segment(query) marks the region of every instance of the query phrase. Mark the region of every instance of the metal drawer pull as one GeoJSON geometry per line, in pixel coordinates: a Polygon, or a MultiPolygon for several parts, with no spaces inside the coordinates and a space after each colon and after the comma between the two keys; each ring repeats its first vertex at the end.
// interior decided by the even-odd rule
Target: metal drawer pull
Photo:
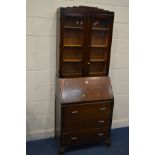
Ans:
{"type": "Polygon", "coordinates": [[[79,138],[75,137],[72,137],[71,140],[77,140],[79,138]]]}
{"type": "Polygon", "coordinates": [[[85,84],[88,84],[88,81],[86,79],[85,84]]]}
{"type": "Polygon", "coordinates": [[[107,110],[105,109],[107,108],[103,107],[98,110],[102,111],[107,110]]]}
{"type": "Polygon", "coordinates": [[[99,133],[98,136],[103,136],[105,134],[103,133],[99,133]]]}
{"type": "Polygon", "coordinates": [[[104,123],[104,120],[100,120],[97,122],[101,123],[104,123]]]}
{"type": "Polygon", "coordinates": [[[81,96],[85,97],[87,95],[84,94],[81,96]]]}
{"type": "Polygon", "coordinates": [[[72,111],[72,114],[76,114],[80,111],[72,111]]]}

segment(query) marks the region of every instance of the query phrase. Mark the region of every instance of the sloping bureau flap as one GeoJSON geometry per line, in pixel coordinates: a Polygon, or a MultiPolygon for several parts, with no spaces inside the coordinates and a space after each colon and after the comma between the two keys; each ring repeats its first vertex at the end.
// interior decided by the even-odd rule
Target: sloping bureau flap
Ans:
{"type": "Polygon", "coordinates": [[[62,104],[65,103],[84,102],[91,101],[97,101],[104,100],[113,99],[113,94],[111,85],[109,77],[82,77],[78,78],[74,78],[60,79],[59,82],[61,97],[61,102],[62,104]]]}

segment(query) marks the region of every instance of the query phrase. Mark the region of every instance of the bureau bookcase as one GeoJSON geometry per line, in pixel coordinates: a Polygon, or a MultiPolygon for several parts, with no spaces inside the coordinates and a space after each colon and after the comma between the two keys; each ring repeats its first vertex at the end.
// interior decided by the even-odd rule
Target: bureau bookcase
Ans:
{"type": "Polygon", "coordinates": [[[59,8],[57,11],[57,37],[56,70],[56,83],[55,106],[55,135],[59,142],[59,154],[63,154],[64,150],[70,147],[82,145],[99,143],[110,144],[110,133],[111,129],[114,99],[110,79],[108,76],[109,72],[110,58],[112,37],[112,33],[114,16],[114,12],[104,10],[92,7],[79,6],[81,7],[73,7],[59,8]]]}

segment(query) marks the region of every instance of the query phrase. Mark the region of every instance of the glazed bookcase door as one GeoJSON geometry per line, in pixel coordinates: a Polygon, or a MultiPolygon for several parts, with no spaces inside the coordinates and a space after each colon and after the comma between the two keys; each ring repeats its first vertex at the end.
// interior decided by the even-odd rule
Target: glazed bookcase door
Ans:
{"type": "Polygon", "coordinates": [[[109,66],[110,50],[111,45],[112,27],[112,20],[111,20],[107,17],[104,15],[95,15],[90,17],[90,28],[89,45],[89,50],[88,66],[88,75],[90,76],[107,75],[108,73],[109,66]]]}
{"type": "Polygon", "coordinates": [[[63,17],[63,22],[62,26],[63,36],[62,47],[63,45],[62,52],[62,69],[62,77],[75,77],[82,76],[83,68],[83,55],[85,47],[85,31],[86,19],[84,15],[80,14],[73,14],[73,12],[70,16],[69,14],[63,17]]]}

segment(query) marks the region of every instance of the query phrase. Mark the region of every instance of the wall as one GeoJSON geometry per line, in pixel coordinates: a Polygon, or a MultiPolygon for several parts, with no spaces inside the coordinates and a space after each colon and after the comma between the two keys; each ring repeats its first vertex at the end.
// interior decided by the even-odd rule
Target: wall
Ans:
{"type": "Polygon", "coordinates": [[[92,6],[110,10],[115,12],[114,29],[113,33],[112,50],[110,69],[110,75],[112,83],[114,93],[115,97],[115,102],[113,124],[113,128],[128,126],[128,84],[128,0],[27,0],[27,35],[26,33],[27,41],[27,107],[27,140],[31,140],[45,138],[49,137],[54,136],[54,131],[55,107],[54,103],[55,85],[55,75],[56,47],[56,8],[63,6],[80,6],[78,5],[92,6]]]}

